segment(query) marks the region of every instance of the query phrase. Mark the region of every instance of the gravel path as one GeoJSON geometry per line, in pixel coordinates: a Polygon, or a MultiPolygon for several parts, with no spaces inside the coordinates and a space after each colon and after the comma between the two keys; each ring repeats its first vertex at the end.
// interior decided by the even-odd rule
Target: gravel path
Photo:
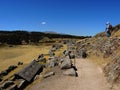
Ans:
{"type": "Polygon", "coordinates": [[[76,67],[78,70],[77,69],[78,77],[64,76],[62,75],[60,69],[59,72],[57,68],[56,71],[56,75],[54,76],[49,77],[43,80],[39,83],[36,84],[29,89],[30,90],[112,90],[108,87],[110,86],[106,83],[106,81],[105,77],[104,77],[101,69],[97,66],[91,62],[89,61],[91,60],[81,59],[77,59],[76,62],[76,67]]]}

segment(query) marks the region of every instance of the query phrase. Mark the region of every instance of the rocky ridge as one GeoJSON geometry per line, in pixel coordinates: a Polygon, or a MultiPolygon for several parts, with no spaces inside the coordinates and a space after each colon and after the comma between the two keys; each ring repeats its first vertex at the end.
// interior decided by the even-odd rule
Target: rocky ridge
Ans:
{"type": "Polygon", "coordinates": [[[77,56],[81,56],[81,53],[83,49],[85,50],[88,56],[88,57],[92,57],[93,56],[97,58],[97,60],[98,58],[100,63],[101,61],[101,57],[104,61],[103,66],[103,71],[108,81],[109,82],[113,84],[118,83],[116,84],[120,84],[120,32],[119,34],[120,30],[120,25],[116,25],[115,28],[114,26],[111,32],[111,37],[106,37],[104,32],[98,34],[91,38],[88,38],[81,41],[77,43],[77,56]]]}

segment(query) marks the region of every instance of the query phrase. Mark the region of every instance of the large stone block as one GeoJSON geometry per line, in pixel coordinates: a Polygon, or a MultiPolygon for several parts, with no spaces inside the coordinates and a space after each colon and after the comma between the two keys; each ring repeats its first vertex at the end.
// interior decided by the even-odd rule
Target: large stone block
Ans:
{"type": "Polygon", "coordinates": [[[70,68],[72,69],[68,69],[62,73],[65,75],[72,76],[77,76],[77,73],[74,68],[70,68]]]}
{"type": "Polygon", "coordinates": [[[70,59],[68,58],[64,58],[63,61],[60,66],[62,70],[63,69],[68,69],[72,67],[72,63],[70,59]]]}

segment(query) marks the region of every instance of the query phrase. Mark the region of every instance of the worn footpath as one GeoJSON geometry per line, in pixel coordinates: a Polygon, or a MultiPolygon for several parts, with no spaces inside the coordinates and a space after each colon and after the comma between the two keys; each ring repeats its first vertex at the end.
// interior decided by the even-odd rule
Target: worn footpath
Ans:
{"type": "Polygon", "coordinates": [[[75,65],[77,69],[78,77],[67,76],[63,76],[61,73],[61,72],[56,73],[55,75],[42,80],[41,82],[36,84],[32,86],[29,90],[111,90],[111,88],[109,84],[107,82],[104,76],[101,68],[94,64],[89,60],[85,59],[76,59],[76,61],[75,65]]]}

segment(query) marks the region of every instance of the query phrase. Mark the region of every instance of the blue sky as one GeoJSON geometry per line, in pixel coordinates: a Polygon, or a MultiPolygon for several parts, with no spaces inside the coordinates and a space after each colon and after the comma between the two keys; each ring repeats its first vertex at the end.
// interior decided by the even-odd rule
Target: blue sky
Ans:
{"type": "Polygon", "coordinates": [[[56,32],[69,34],[76,35],[86,35],[94,35],[105,30],[105,25],[108,20],[113,26],[119,24],[120,22],[120,1],[118,0],[0,0],[0,30],[18,30],[37,31],[52,31],[56,32]]]}

